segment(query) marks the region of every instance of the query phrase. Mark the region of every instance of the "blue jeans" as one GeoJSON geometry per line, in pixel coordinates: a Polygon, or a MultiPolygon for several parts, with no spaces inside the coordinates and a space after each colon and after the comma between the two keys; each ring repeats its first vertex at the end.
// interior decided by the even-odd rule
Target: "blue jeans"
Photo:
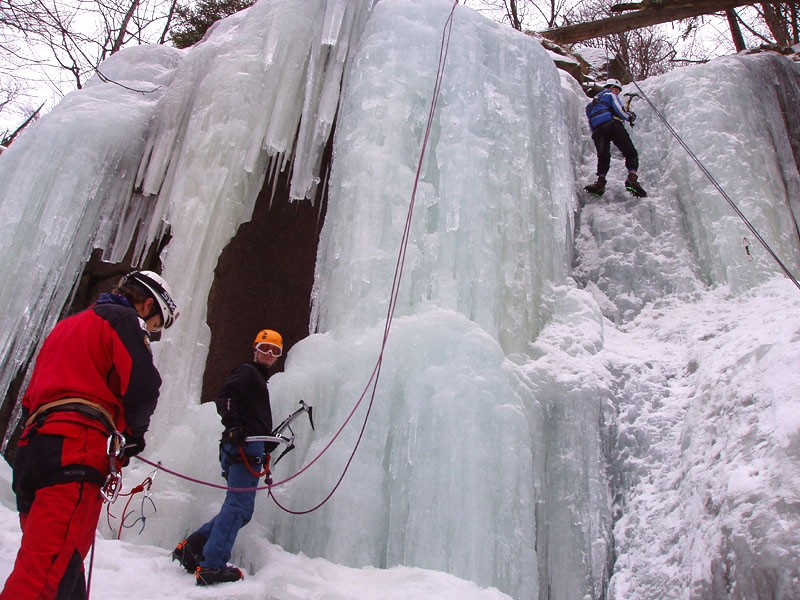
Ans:
{"type": "MultiPolygon", "coordinates": [[[[208,539],[203,550],[203,557],[200,567],[216,569],[225,567],[230,559],[233,547],[239,530],[250,521],[254,510],[256,491],[239,492],[228,490],[224,501],[218,514],[196,531],[208,539]]],[[[263,464],[251,464],[250,468],[242,463],[233,461],[239,454],[238,446],[226,443],[221,448],[220,461],[228,486],[232,488],[255,488],[260,478],[249,469],[258,472],[263,468],[263,464]]],[[[263,456],[263,442],[250,442],[243,448],[248,456],[263,456]]]]}

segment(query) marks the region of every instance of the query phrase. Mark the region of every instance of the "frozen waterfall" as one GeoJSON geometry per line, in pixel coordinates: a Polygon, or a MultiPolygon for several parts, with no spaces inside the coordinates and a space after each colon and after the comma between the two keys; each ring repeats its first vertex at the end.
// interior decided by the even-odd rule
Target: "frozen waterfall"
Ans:
{"type": "MultiPolygon", "coordinates": [[[[594,174],[594,151],[583,113],[586,96],[535,40],[456,6],[442,83],[418,187],[398,301],[364,435],[346,476],[328,503],[310,515],[292,516],[260,497],[253,522],[241,531],[233,559],[256,573],[268,561],[264,538],[289,551],[353,567],[413,566],[450,573],[518,599],[693,598],[790,598],[800,596],[800,403],[797,399],[800,319],[794,315],[798,293],[640,98],[634,137],[650,198],[631,199],[624,193],[622,162],[615,156],[604,201],[583,204],[580,189],[594,174]]],[[[322,452],[367,390],[381,350],[394,273],[425,133],[445,25],[454,3],[447,0],[263,0],[220,22],[193,48],[142,47],[118,53],[101,66],[104,76],[69,96],[0,156],[0,308],[0,385],[5,395],[63,309],[94,247],[116,262],[132,248],[135,263],[153,241],[172,236],[161,258],[182,316],[154,348],[165,386],[148,437],[147,457],[193,477],[220,482],[215,447],[221,426],[212,406],[199,404],[203,374],[209,354],[207,304],[219,255],[249,218],[260,190],[279,170],[292,169],[290,196],[299,203],[327,193],[327,209],[317,255],[310,335],[290,349],[283,371],[270,380],[274,414],[280,418],[302,399],[315,407],[316,432],[297,426],[297,448],[275,468],[274,481],[284,480],[322,452]],[[322,172],[322,153],[334,133],[331,172],[322,172]]],[[[797,214],[800,209],[800,63],[774,53],[728,57],[640,82],[641,87],[795,274],[800,272],[797,214]]],[[[159,510],[139,539],[166,549],[216,511],[221,492],[160,473],[155,491],[159,510]]],[[[367,415],[365,401],[327,453],[301,476],[273,489],[280,502],[299,511],[319,503],[336,485],[367,415]]],[[[149,471],[142,464],[129,467],[131,483],[149,471]]]]}

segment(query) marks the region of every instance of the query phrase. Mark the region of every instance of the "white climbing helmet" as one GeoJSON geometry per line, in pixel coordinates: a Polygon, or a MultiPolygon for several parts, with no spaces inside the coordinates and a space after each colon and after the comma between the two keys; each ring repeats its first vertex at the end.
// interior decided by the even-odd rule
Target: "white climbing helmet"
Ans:
{"type": "Polygon", "coordinates": [[[126,281],[134,281],[140,284],[149,290],[153,295],[159,308],[162,319],[164,329],[169,328],[178,316],[177,306],[173,299],[166,281],[159,275],[151,271],[134,271],[126,276],[126,281]]]}
{"type": "Polygon", "coordinates": [[[604,89],[612,87],[616,87],[617,88],[621,91],[623,89],[622,85],[619,81],[619,80],[611,78],[606,81],[604,85],[604,89]]]}

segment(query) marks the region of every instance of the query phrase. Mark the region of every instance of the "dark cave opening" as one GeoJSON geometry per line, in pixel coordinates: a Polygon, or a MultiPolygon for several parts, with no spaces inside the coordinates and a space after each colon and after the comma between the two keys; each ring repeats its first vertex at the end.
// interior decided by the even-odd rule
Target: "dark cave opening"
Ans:
{"type": "MultiPolygon", "coordinates": [[[[211,330],[211,340],[203,380],[201,402],[212,401],[232,369],[241,363],[252,359],[252,342],[258,331],[267,328],[276,330],[283,336],[284,352],[273,371],[282,371],[286,354],[295,343],[308,336],[317,248],[327,206],[327,186],[321,182],[314,202],[289,200],[289,181],[292,171],[290,165],[277,175],[274,196],[272,182],[268,177],[257,199],[251,220],[242,224],[234,237],[220,254],[208,300],[207,322],[211,330]]],[[[332,143],[329,142],[323,155],[321,171],[325,180],[330,162],[332,143]]]]}

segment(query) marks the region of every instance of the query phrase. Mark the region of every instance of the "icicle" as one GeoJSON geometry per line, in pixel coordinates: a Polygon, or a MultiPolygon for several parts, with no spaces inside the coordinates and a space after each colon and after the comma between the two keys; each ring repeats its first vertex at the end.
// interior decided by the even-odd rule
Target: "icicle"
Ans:
{"type": "Polygon", "coordinates": [[[336,45],[339,39],[339,32],[342,25],[342,21],[347,5],[347,0],[331,0],[326,4],[326,8],[322,33],[321,44],[332,46],[336,45]]]}

